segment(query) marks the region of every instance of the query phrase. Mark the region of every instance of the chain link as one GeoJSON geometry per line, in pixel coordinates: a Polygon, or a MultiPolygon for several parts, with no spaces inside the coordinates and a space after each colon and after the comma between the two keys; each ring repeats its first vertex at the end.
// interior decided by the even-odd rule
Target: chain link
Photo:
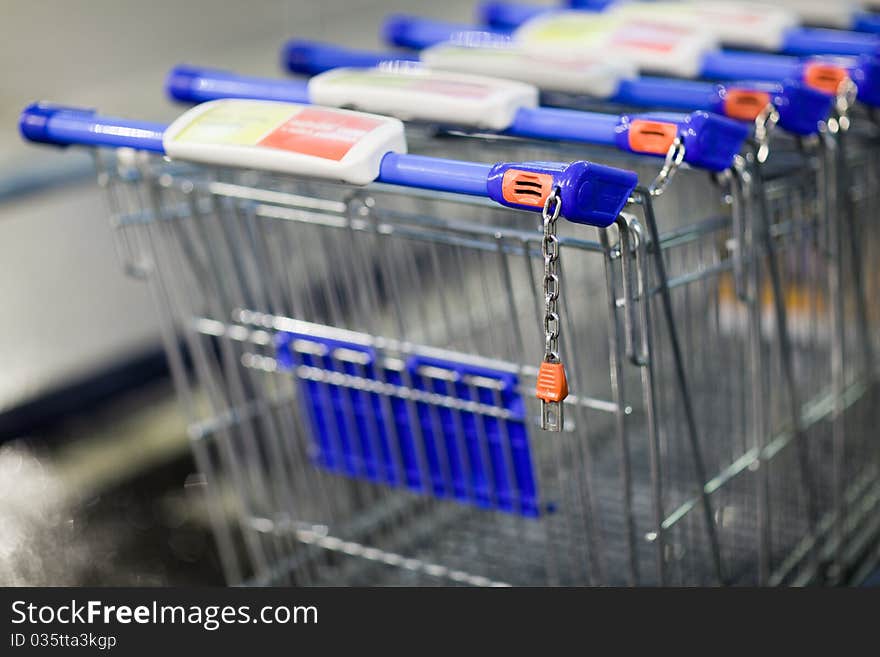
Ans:
{"type": "Polygon", "coordinates": [[[542,252],[544,263],[543,289],[545,305],[545,313],[543,323],[545,342],[544,361],[555,363],[559,362],[558,344],[560,323],[558,312],[558,302],[560,290],[560,285],[558,273],[559,249],[559,241],[556,233],[557,221],[561,213],[562,203],[558,186],[548,195],[542,211],[543,229],[542,252]]]}
{"type": "Polygon", "coordinates": [[[836,95],[835,102],[835,109],[841,122],[841,127],[844,131],[849,128],[849,119],[848,117],[849,111],[855,103],[858,95],[858,88],[851,78],[846,78],[841,84],[836,95]]]}
{"type": "Polygon", "coordinates": [[[663,167],[649,187],[649,192],[652,197],[660,196],[669,184],[684,161],[686,150],[683,142],[679,136],[674,141],[667,152],[663,167]]]}
{"type": "Polygon", "coordinates": [[[780,116],[774,104],[769,102],[755,119],[754,136],[756,144],[756,158],[759,163],[764,163],[768,158],[770,151],[770,137],[773,130],[778,123],[780,116]]]}

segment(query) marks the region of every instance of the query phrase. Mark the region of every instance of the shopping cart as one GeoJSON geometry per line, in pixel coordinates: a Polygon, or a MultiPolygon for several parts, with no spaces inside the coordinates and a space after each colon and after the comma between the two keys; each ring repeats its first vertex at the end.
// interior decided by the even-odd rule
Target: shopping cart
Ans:
{"type": "MultiPolygon", "coordinates": [[[[663,235],[641,234],[640,221],[626,216],[594,240],[560,222],[560,351],[567,364],[569,389],[563,433],[539,432],[540,405],[532,394],[545,344],[542,233],[525,228],[520,214],[448,190],[485,190],[486,167],[478,186],[468,166],[431,177],[431,191],[378,184],[364,188],[256,171],[252,160],[190,164],[125,151],[98,154],[100,176],[109,192],[128,270],[150,279],[160,310],[169,357],[189,417],[195,455],[213,490],[211,510],[230,582],[432,584],[735,583],[822,579],[814,547],[798,552],[805,537],[824,545],[824,537],[811,531],[791,435],[758,434],[752,426],[755,370],[771,385],[780,379],[759,352],[776,344],[745,303],[724,320],[725,288],[739,274],[761,282],[748,223],[739,231],[704,172],[682,170],[675,181],[686,193],[662,195],[655,203],[667,222],[663,235]],[[692,400],[682,399],[680,373],[685,372],[692,400]],[[767,559],[767,577],[756,567],[759,552],[767,559]],[[762,499],[760,479],[773,487],[762,499]],[[748,372],[748,356],[762,367],[748,372]]],[[[161,128],[36,109],[43,140],[162,150],[161,128]]],[[[424,154],[484,157],[495,146],[523,153],[571,153],[571,147],[464,136],[453,139],[427,138],[417,146],[424,154]]],[[[798,353],[801,365],[827,361],[819,330],[798,353]]],[[[791,265],[806,285],[825,274],[822,262],[791,265]]],[[[796,186],[780,174],[781,203],[797,201],[796,186]]],[[[522,178],[519,192],[534,210],[531,191],[545,182],[522,178]]],[[[876,485],[863,467],[860,490],[868,500],[876,485]]],[[[613,212],[603,212],[603,225],[610,223],[632,190],[626,188],[613,212]]],[[[815,457],[828,443],[819,436],[810,444],[815,457]]],[[[822,226],[808,202],[806,225],[822,226]]],[[[813,480],[820,493],[828,482],[813,480]]]]}

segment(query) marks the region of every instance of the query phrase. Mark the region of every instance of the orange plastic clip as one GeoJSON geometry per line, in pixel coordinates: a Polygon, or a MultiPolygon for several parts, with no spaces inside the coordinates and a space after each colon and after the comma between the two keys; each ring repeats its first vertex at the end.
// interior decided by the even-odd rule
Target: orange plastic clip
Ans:
{"type": "Polygon", "coordinates": [[[537,379],[536,395],[539,400],[549,403],[557,403],[561,402],[568,396],[569,392],[566,375],[562,363],[545,362],[541,363],[537,379]]]}
{"type": "Polygon", "coordinates": [[[509,169],[504,174],[502,181],[502,192],[504,200],[512,203],[540,208],[544,206],[547,197],[553,188],[553,176],[549,174],[543,174],[515,169],[509,169]]]}
{"type": "Polygon", "coordinates": [[[636,119],[630,123],[628,139],[629,147],[633,152],[663,155],[667,153],[678,135],[678,127],[673,123],[636,119]]]}
{"type": "Polygon", "coordinates": [[[730,89],[724,99],[724,107],[725,115],[731,118],[748,121],[754,121],[768,105],[771,100],[769,93],[740,89],[730,89]]]}
{"type": "Polygon", "coordinates": [[[807,86],[832,95],[836,95],[839,92],[841,83],[845,81],[849,76],[848,72],[844,67],[832,64],[827,64],[819,62],[814,62],[807,65],[804,71],[804,80],[807,86]]]}

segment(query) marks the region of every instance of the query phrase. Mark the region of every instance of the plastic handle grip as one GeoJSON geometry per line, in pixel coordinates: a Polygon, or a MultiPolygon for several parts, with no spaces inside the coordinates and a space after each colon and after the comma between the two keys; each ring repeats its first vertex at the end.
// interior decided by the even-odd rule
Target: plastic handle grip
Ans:
{"type": "Polygon", "coordinates": [[[880,34],[880,14],[878,14],[867,12],[860,12],[854,15],[852,25],[852,29],[856,31],[874,34],[880,34]]]}
{"type": "Polygon", "coordinates": [[[166,89],[168,96],[180,102],[199,103],[224,98],[269,100],[309,104],[307,85],[306,81],[290,80],[278,80],[238,75],[230,72],[212,69],[187,66],[178,66],[171,70],[166,80],[166,89]]]}
{"type": "Polygon", "coordinates": [[[376,66],[385,61],[418,61],[417,55],[388,52],[375,52],[341,47],[330,44],[294,39],[286,43],[282,53],[283,65],[291,72],[308,75],[314,75],[341,67],[357,67],[368,68],[376,66]]]}
{"type": "Polygon", "coordinates": [[[611,146],[616,145],[616,131],[621,118],[617,115],[562,109],[536,108],[521,108],[517,112],[511,125],[505,132],[511,135],[541,139],[564,140],[611,146]]]}
{"type": "Polygon", "coordinates": [[[166,125],[158,123],[102,116],[97,115],[93,110],[68,107],[44,103],[35,103],[25,108],[20,117],[19,125],[22,136],[29,141],[65,146],[74,144],[87,146],[126,147],[155,152],[164,153],[162,138],[166,125]]]}
{"type": "Polygon", "coordinates": [[[492,168],[490,165],[461,161],[449,160],[432,157],[392,153],[388,153],[382,159],[378,181],[390,184],[463,194],[481,196],[487,196],[487,180],[492,168]]]}
{"type": "Polygon", "coordinates": [[[799,79],[801,71],[801,63],[797,58],[784,56],[753,53],[720,51],[706,54],[701,63],[700,77],[719,80],[737,80],[744,79],[782,81],[788,79],[799,79]]]}
{"type": "Polygon", "coordinates": [[[880,57],[872,56],[862,56],[848,68],[849,75],[858,87],[858,99],[863,103],[872,107],[880,107],[880,57]]]}
{"type": "Polygon", "coordinates": [[[513,31],[527,21],[540,15],[553,11],[552,7],[547,7],[501,2],[488,1],[478,5],[477,14],[478,23],[484,24],[493,28],[508,31],[513,31]]]}
{"type": "Polygon", "coordinates": [[[405,15],[392,15],[386,19],[381,32],[387,44],[414,50],[421,50],[439,43],[447,42],[457,35],[464,33],[480,32],[503,36],[507,36],[506,32],[477,27],[470,25],[443,22],[405,15]]]}
{"type": "Polygon", "coordinates": [[[614,102],[633,106],[650,108],[655,107],[682,111],[707,110],[712,109],[717,90],[714,84],[696,81],[647,77],[641,77],[634,79],[625,79],[620,82],[617,93],[610,100],[614,102]]]}
{"type": "Polygon", "coordinates": [[[842,30],[795,28],[786,31],[781,49],[783,53],[791,55],[804,56],[819,54],[826,55],[849,56],[857,56],[863,54],[877,54],[880,50],[880,38],[876,35],[842,30]]]}

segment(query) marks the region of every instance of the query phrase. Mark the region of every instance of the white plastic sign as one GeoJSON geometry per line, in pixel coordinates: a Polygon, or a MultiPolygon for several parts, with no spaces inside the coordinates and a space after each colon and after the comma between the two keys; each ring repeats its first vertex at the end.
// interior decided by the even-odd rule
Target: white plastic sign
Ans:
{"type": "Polygon", "coordinates": [[[308,85],[310,100],[318,104],[341,107],[352,107],[360,110],[388,114],[404,120],[445,123],[500,131],[510,126],[517,111],[523,107],[537,107],[539,92],[534,86],[515,81],[430,70],[422,66],[398,65],[368,69],[348,68],[335,69],[311,78],[308,85]]]}
{"type": "MultiPolygon", "coordinates": [[[[794,12],[804,24],[808,24],[841,29],[849,29],[852,25],[854,14],[861,9],[860,3],[844,0],[774,0],[773,5],[778,8],[783,8],[794,12]]],[[[729,0],[710,0],[712,1],[726,4],[729,0]]]]}
{"type": "Polygon", "coordinates": [[[718,46],[712,32],[696,30],[686,25],[669,25],[655,21],[631,19],[620,15],[605,13],[600,14],[578,11],[564,11],[540,15],[521,26],[514,34],[514,39],[526,50],[536,55],[551,53],[555,55],[601,57],[624,60],[640,70],[682,77],[694,77],[699,73],[703,56],[718,46]]]}
{"type": "Polygon", "coordinates": [[[548,91],[587,95],[605,99],[615,94],[622,79],[631,79],[637,75],[637,69],[630,62],[593,55],[557,54],[551,51],[544,53],[529,52],[521,46],[509,41],[474,46],[449,43],[439,44],[422,51],[421,60],[424,65],[432,69],[478,74],[516,80],[534,85],[543,91],[548,91]]]}
{"type": "Polygon", "coordinates": [[[616,5],[610,10],[613,14],[637,21],[649,20],[672,26],[687,25],[694,29],[709,31],[723,44],[747,48],[777,50],[782,46],[786,30],[800,25],[800,21],[796,13],[776,5],[751,2],[738,2],[727,0],[723,2],[708,2],[704,0],[688,0],[681,2],[674,2],[625,3],[616,5]]]}
{"type": "Polygon", "coordinates": [[[259,169],[341,181],[356,184],[367,184],[377,178],[382,158],[389,152],[407,152],[403,124],[397,119],[337,109],[268,101],[227,99],[209,102],[196,106],[175,120],[164,133],[163,143],[167,154],[173,158],[211,164],[259,169]]]}

